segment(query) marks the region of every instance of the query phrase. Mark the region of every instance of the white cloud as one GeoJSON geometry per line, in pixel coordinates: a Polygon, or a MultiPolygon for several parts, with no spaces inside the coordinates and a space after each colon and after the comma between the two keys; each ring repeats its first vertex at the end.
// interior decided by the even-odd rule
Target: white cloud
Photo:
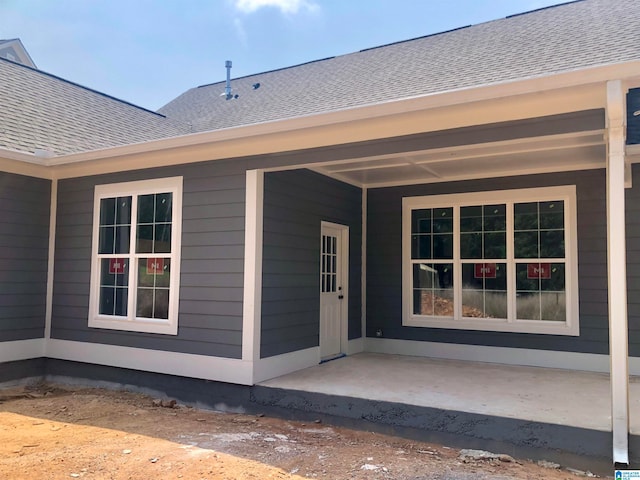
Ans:
{"type": "Polygon", "coordinates": [[[278,8],[283,14],[297,14],[300,10],[315,11],[320,7],[312,0],[234,0],[234,4],[236,8],[244,13],[252,13],[263,7],[273,7],[278,8]]]}

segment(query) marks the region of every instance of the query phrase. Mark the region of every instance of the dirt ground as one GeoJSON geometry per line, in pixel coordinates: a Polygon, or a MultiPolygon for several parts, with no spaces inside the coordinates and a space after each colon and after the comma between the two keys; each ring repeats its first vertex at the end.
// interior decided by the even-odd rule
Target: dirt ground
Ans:
{"type": "Polygon", "coordinates": [[[258,416],[203,411],[134,393],[87,388],[39,385],[0,390],[0,478],[14,480],[67,479],[71,478],[132,480],[165,479],[332,479],[456,480],[577,479],[577,473],[498,455],[486,459],[464,457],[475,454],[439,445],[417,442],[389,436],[334,427],[314,422],[304,423],[258,416]]]}

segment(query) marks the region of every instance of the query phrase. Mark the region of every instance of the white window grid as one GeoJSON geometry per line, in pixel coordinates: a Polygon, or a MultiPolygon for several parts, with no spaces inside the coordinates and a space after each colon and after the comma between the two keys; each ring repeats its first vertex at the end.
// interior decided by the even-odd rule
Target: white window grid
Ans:
{"type": "Polygon", "coordinates": [[[127,331],[177,335],[178,330],[178,317],[180,266],[180,247],[182,216],[182,199],[183,177],[170,177],[166,178],[111,184],[97,185],[94,192],[94,208],[89,318],[89,327],[127,331]],[[137,201],[140,196],[161,193],[172,193],[172,210],[171,253],[136,253],[137,201]],[[169,285],[169,310],[167,319],[136,317],[135,301],[138,278],[138,259],[148,257],[169,259],[171,263],[169,285]],[[129,253],[99,254],[100,203],[101,199],[132,196],[129,244],[129,253]],[[127,258],[129,263],[127,316],[105,315],[99,313],[100,283],[100,261],[105,258],[127,258]]]}
{"type": "Polygon", "coordinates": [[[577,251],[576,192],[575,185],[565,186],[439,195],[403,198],[403,304],[402,321],[404,326],[549,334],[566,335],[579,335],[577,251]],[[554,201],[563,200],[564,207],[565,258],[514,258],[514,204],[519,203],[554,201]],[[566,320],[562,321],[518,319],[516,315],[516,265],[526,263],[565,263],[566,320]],[[467,206],[489,205],[505,203],[507,227],[507,259],[462,259],[460,253],[460,208],[467,206]],[[462,316],[462,264],[489,263],[506,263],[507,273],[507,318],[471,318],[462,316]],[[413,284],[412,273],[413,265],[422,263],[441,264],[454,263],[453,283],[454,312],[452,317],[419,315],[413,314],[413,284]],[[453,259],[411,259],[411,214],[414,209],[453,208],[453,259]]]}

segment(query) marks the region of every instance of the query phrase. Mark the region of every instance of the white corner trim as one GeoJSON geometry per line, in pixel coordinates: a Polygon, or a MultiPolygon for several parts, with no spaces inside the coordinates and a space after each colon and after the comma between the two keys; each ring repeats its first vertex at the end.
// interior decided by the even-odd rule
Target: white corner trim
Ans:
{"type": "Polygon", "coordinates": [[[320,347],[313,347],[307,349],[288,353],[262,359],[254,363],[254,383],[258,383],[264,381],[290,373],[320,364],[320,347]]]}
{"type": "Polygon", "coordinates": [[[47,357],[55,359],[65,360],[130,369],[172,375],[246,385],[252,385],[252,377],[251,364],[238,359],[191,354],[102,344],[53,339],[49,339],[47,343],[47,357]]]}
{"type": "Polygon", "coordinates": [[[263,233],[264,174],[262,170],[251,170],[246,172],[245,215],[245,243],[243,309],[242,359],[246,362],[254,362],[260,359],[261,323],[262,279],[263,233]]]}
{"type": "Polygon", "coordinates": [[[605,373],[609,373],[609,356],[594,354],[500,347],[429,342],[389,339],[365,338],[365,351],[373,353],[394,354],[476,362],[539,367],[605,373]]]}
{"type": "Polygon", "coordinates": [[[54,178],[51,183],[50,209],[49,228],[48,260],[47,273],[46,307],[45,314],[45,327],[44,336],[48,340],[51,336],[52,314],[53,291],[55,268],[55,247],[57,216],[57,199],[58,181],[54,178]]]}
{"type": "Polygon", "coordinates": [[[4,342],[0,343],[0,363],[33,359],[40,358],[45,356],[45,345],[46,339],[34,339],[14,341],[4,342]]]}

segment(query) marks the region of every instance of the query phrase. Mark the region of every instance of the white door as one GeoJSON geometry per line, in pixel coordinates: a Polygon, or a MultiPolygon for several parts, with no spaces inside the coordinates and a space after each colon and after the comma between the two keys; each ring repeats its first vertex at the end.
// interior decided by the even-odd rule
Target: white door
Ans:
{"type": "Polygon", "coordinates": [[[323,222],[321,230],[320,281],[320,354],[322,359],[330,358],[343,353],[346,342],[346,282],[347,274],[345,264],[345,259],[348,254],[348,227],[323,222]]]}

